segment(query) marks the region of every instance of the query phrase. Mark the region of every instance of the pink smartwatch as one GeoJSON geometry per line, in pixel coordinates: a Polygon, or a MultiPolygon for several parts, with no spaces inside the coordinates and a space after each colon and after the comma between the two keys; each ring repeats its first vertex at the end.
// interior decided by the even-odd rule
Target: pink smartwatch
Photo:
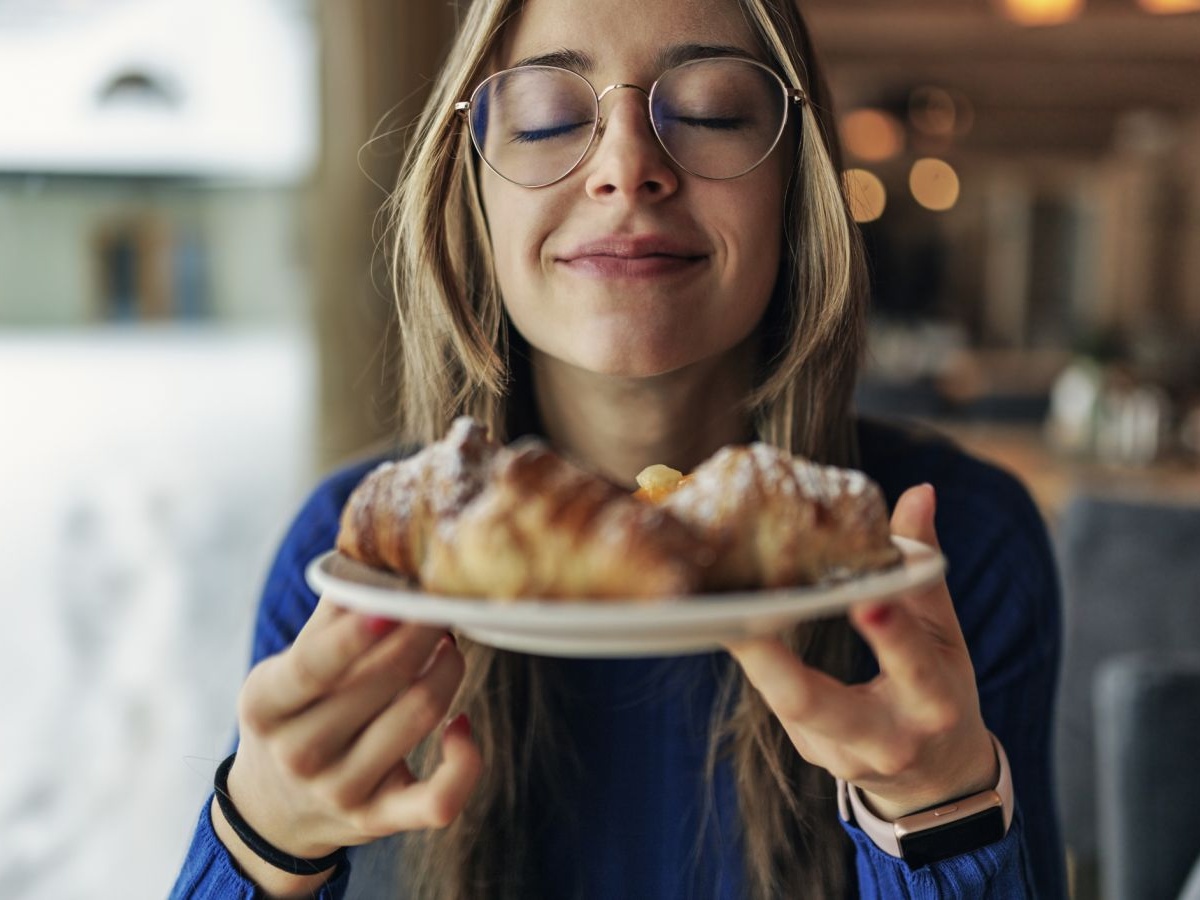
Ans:
{"type": "Polygon", "coordinates": [[[1000,772],[998,782],[994,788],[909,814],[891,823],[880,818],[868,808],[857,787],[837,779],[839,813],[844,821],[854,821],[880,849],[892,856],[903,859],[912,869],[975,850],[1002,839],[1011,825],[1014,803],[1011,771],[1003,748],[994,735],[990,735],[995,750],[1000,772]]]}

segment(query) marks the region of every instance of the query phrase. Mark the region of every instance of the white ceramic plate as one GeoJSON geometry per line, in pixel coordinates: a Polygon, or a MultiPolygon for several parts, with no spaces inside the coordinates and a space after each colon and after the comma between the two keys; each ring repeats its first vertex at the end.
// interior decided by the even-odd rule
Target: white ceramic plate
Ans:
{"type": "Polygon", "coordinates": [[[701,595],[645,601],[595,600],[591,601],[491,600],[450,597],[422,592],[407,580],[356,562],[333,550],[312,560],[305,574],[314,591],[349,608],[388,618],[452,627],[476,641],[505,649],[550,656],[615,657],[688,654],[709,651],[732,639],[777,632],[799,621],[831,615],[861,601],[884,600],[927,585],[941,577],[945,563],[938,551],[916,541],[894,537],[904,556],[901,564],[891,569],[831,584],[796,588],[701,595]]]}

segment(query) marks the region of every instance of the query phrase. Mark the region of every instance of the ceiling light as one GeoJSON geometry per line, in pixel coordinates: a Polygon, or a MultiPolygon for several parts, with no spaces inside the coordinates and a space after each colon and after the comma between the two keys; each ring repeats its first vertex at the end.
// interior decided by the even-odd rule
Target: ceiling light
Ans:
{"type": "Polygon", "coordinates": [[[1019,24],[1029,26],[1039,26],[1061,24],[1077,18],[1083,11],[1085,0],[1000,0],[1001,8],[1010,19],[1019,24]]]}
{"type": "Polygon", "coordinates": [[[1156,14],[1173,14],[1200,11],[1200,0],[1138,0],[1141,7],[1147,11],[1156,14]]]}
{"type": "Polygon", "coordinates": [[[856,158],[869,162],[881,162],[897,156],[904,148],[904,129],[894,115],[878,109],[867,108],[853,111],[842,117],[839,130],[846,150],[856,158]]]}
{"type": "Polygon", "coordinates": [[[856,222],[863,223],[874,221],[881,217],[886,207],[887,192],[883,183],[876,175],[865,169],[849,169],[844,174],[847,192],[853,217],[856,222]]]}
{"type": "Polygon", "coordinates": [[[957,173],[949,164],[941,160],[932,158],[925,158],[916,161],[910,171],[909,184],[913,197],[921,206],[933,211],[945,211],[955,207],[960,193],[960,183],[957,173]]]}

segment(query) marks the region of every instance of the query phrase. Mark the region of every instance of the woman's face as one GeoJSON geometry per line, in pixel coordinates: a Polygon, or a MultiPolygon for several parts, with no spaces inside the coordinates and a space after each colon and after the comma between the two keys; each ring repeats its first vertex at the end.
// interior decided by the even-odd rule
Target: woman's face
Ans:
{"type": "MultiPolygon", "coordinates": [[[[503,300],[514,324],[536,353],[580,369],[604,375],[642,377],[676,371],[693,364],[724,359],[753,332],[766,307],[778,272],[789,142],[781,140],[769,158],[747,175],[725,181],[706,180],[679,170],[658,144],[648,118],[645,94],[632,90],[615,90],[602,100],[601,111],[607,127],[582,163],[562,181],[536,190],[516,186],[481,165],[481,187],[503,300]]],[[[589,64],[579,70],[598,91],[613,83],[632,83],[647,89],[662,72],[660,58],[689,45],[738,49],[745,57],[762,59],[756,43],[734,0],[528,0],[499,49],[498,69],[535,57],[568,50],[589,64]]]]}

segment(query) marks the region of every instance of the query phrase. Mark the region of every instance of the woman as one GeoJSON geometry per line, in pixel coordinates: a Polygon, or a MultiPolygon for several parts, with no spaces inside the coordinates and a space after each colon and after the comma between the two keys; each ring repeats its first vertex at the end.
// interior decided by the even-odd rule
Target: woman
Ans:
{"type": "Polygon", "coordinates": [[[724,445],[759,438],[822,461],[865,468],[894,503],[893,532],[944,547],[952,581],[890,606],[870,605],[778,638],[744,641],[724,653],[664,660],[551,660],[456,644],[443,630],[371,620],[316,601],[303,584],[303,564],[332,545],[340,507],[370,463],[337,474],[317,491],[287,538],[265,590],[252,669],[239,700],[239,752],[221,771],[174,896],[278,895],[411,894],[424,897],[1061,896],[1062,884],[1048,769],[1048,733],[1058,647],[1055,579],[1043,528],[1025,493],[1011,480],[941,444],[855,421],[850,410],[865,305],[864,260],[841,190],[826,97],[798,9],[754,0],[477,1],[434,91],[394,201],[396,290],[403,346],[402,435],[417,442],[440,438],[453,415],[470,412],[505,439],[533,432],[620,484],[657,461],[687,470],[724,445]],[[926,830],[908,815],[933,807],[950,825],[926,830]],[[954,809],[1001,795],[1000,806],[958,819],[954,809]],[[385,858],[405,835],[396,884],[385,858]],[[339,848],[372,845],[347,862],[339,848]],[[898,842],[892,821],[914,831],[898,842]]]}

